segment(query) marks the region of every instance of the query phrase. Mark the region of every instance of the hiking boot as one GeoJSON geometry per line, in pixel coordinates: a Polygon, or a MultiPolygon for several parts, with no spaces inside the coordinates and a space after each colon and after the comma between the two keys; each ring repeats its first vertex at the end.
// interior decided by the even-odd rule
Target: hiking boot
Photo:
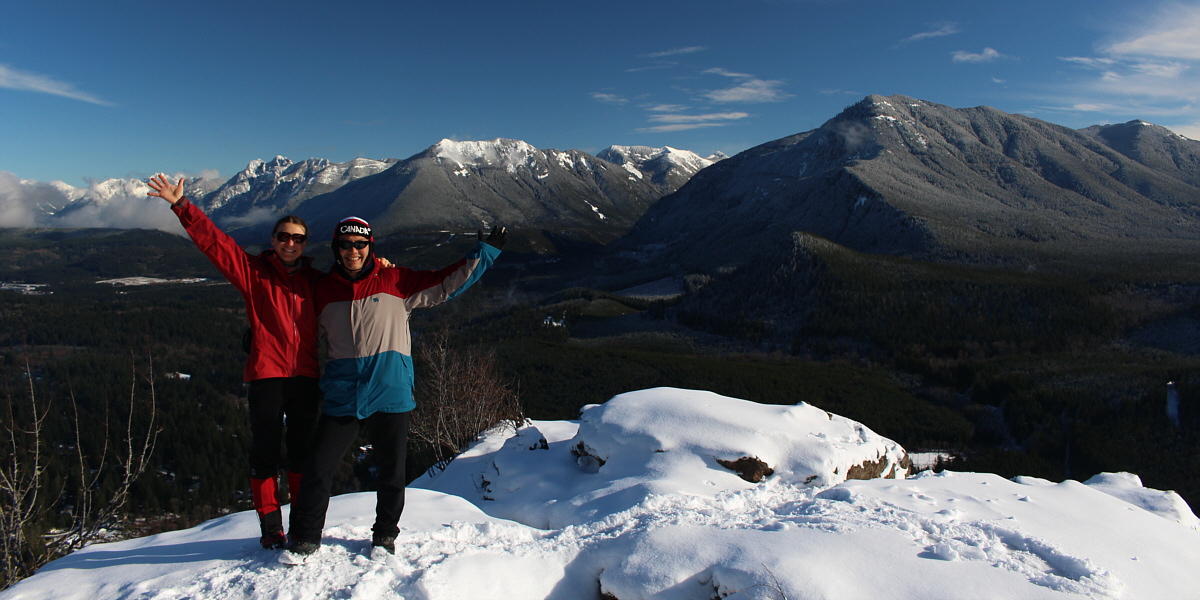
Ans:
{"type": "Polygon", "coordinates": [[[291,552],[298,555],[307,556],[316,552],[321,547],[319,542],[300,541],[292,544],[288,549],[291,552]]]}
{"type": "Polygon", "coordinates": [[[372,548],[378,547],[384,549],[389,554],[395,555],[395,536],[386,536],[374,535],[372,541],[372,548]]]}
{"type": "Polygon", "coordinates": [[[283,524],[280,510],[276,509],[268,513],[259,515],[261,536],[260,543],[264,549],[273,549],[286,547],[287,542],[287,538],[283,531],[283,524]]]}
{"type": "Polygon", "coordinates": [[[282,530],[271,533],[264,533],[259,540],[263,548],[268,550],[275,549],[284,549],[287,545],[287,538],[282,530]]]}

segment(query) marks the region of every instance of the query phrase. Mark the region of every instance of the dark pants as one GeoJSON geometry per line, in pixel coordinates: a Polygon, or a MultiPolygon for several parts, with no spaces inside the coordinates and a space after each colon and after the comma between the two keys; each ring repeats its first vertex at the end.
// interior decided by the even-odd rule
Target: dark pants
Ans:
{"type": "Polygon", "coordinates": [[[280,449],[286,422],[286,446],[288,469],[300,473],[308,461],[312,447],[312,439],[320,414],[322,395],[316,378],[307,377],[261,379],[250,382],[248,400],[251,418],[252,443],[249,459],[252,479],[274,479],[277,475],[281,460],[280,449]]]}
{"type": "Polygon", "coordinates": [[[299,498],[293,503],[290,518],[290,535],[293,542],[319,542],[324,525],[335,471],[362,429],[371,445],[378,473],[376,520],[373,527],[374,535],[395,537],[399,532],[398,523],[404,506],[405,468],[410,412],[400,413],[376,413],[363,420],[352,417],[334,417],[322,415],[317,427],[311,459],[301,483],[299,498]]]}

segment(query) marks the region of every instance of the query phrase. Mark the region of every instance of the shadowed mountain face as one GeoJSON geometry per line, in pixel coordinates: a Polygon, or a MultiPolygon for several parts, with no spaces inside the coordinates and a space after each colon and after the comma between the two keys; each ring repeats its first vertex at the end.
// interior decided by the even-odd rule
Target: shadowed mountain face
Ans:
{"type": "Polygon", "coordinates": [[[956,109],[900,96],[869,96],[814,130],[764,144],[704,169],[677,192],[652,206],[618,248],[626,253],[700,270],[754,261],[760,248],[787,243],[793,232],[806,231],[857,251],[929,259],[992,263],[1030,260],[1033,256],[1094,257],[1129,251],[1179,252],[1200,248],[1200,144],[1158,127],[1135,123],[1076,131],[1035,119],[987,108],[956,109]]]}
{"type": "Polygon", "coordinates": [[[1125,156],[1164,175],[1171,176],[1193,186],[1200,186],[1200,146],[1197,142],[1178,135],[1162,127],[1138,120],[1121,124],[1092,126],[1079,131],[1094,138],[1125,156]]]}

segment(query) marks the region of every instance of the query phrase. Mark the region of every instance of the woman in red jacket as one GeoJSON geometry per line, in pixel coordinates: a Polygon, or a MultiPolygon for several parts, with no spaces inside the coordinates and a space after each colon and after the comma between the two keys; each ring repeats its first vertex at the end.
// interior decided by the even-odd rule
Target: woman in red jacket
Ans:
{"type": "Polygon", "coordinates": [[[278,220],[271,235],[271,248],[252,256],[183,196],[183,178],[173,184],[162,175],[149,179],[150,195],[166,199],[195,244],[239,291],[244,300],[250,327],[251,342],[243,379],[250,383],[248,398],[251,420],[250,479],[254,506],[260,520],[263,548],[282,548],[287,541],[282,522],[277,481],[281,462],[280,447],[286,425],[286,437],[289,495],[294,502],[301,478],[300,467],[306,464],[321,405],[316,337],[317,323],[312,299],[315,280],[322,275],[311,266],[311,258],[303,255],[307,240],[307,227],[303,220],[292,215],[278,220]]]}

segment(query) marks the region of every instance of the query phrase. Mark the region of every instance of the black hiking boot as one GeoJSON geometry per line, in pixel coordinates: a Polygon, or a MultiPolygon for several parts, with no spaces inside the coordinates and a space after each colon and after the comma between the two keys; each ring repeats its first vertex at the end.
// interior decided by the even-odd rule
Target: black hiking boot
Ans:
{"type": "Polygon", "coordinates": [[[260,538],[260,543],[264,549],[272,550],[279,549],[283,549],[287,547],[287,538],[284,532],[281,530],[273,533],[264,533],[260,538]]]}
{"type": "Polygon", "coordinates": [[[372,548],[378,547],[384,549],[389,554],[395,555],[395,536],[388,536],[374,535],[372,539],[372,548]]]}
{"type": "Polygon", "coordinates": [[[260,543],[264,549],[281,549],[287,546],[287,538],[284,532],[280,510],[276,510],[264,515],[260,515],[260,530],[261,532],[260,543]]]}
{"type": "Polygon", "coordinates": [[[320,542],[300,541],[292,544],[288,549],[292,553],[303,556],[307,556],[312,554],[319,550],[320,546],[320,542]]]}

